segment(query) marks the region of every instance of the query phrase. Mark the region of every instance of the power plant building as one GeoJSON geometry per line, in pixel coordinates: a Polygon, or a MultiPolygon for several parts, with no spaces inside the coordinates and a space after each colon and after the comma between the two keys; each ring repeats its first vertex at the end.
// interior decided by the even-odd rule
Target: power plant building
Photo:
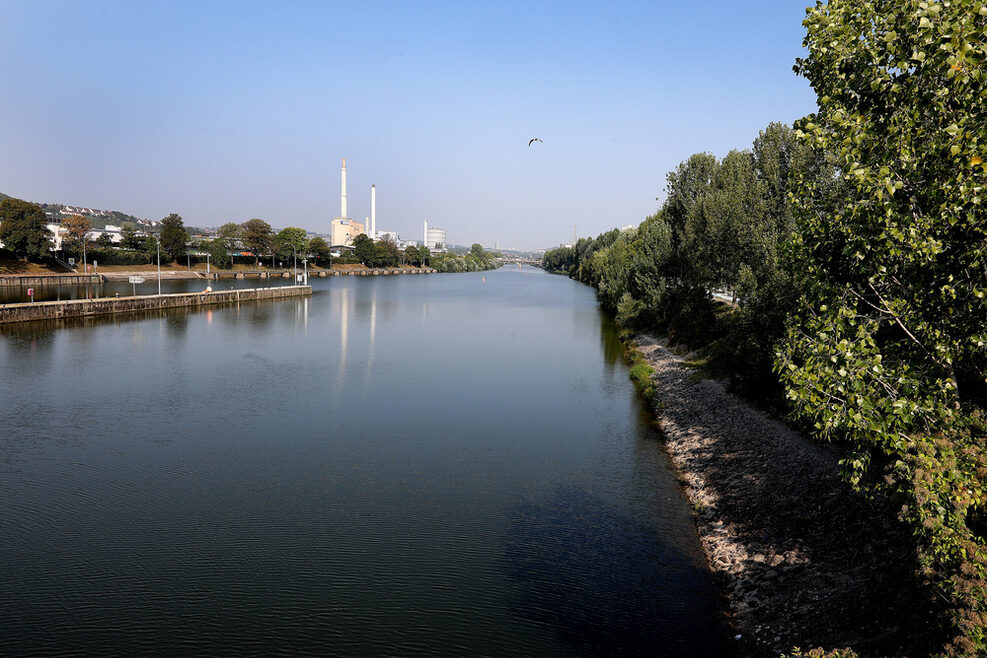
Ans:
{"type": "Polygon", "coordinates": [[[431,250],[440,250],[445,248],[447,244],[446,231],[443,229],[435,227],[429,227],[426,219],[424,222],[424,243],[427,248],[431,250]]]}
{"type": "Polygon", "coordinates": [[[332,246],[351,246],[355,237],[365,232],[364,224],[351,220],[347,214],[347,180],[346,159],[342,158],[341,177],[340,215],[332,220],[330,236],[332,246]]]}
{"type": "Polygon", "coordinates": [[[332,221],[331,232],[331,242],[332,246],[352,246],[355,237],[365,232],[364,224],[350,219],[336,218],[332,221]]]}

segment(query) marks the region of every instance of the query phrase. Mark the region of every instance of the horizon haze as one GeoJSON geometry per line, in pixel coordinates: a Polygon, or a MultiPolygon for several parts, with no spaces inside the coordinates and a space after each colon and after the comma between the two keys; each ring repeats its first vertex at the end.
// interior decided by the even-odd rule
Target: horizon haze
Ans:
{"type": "Polygon", "coordinates": [[[0,108],[5,144],[0,156],[0,192],[28,200],[117,210],[154,220],[178,212],[189,226],[213,226],[259,217],[276,227],[295,226],[324,234],[339,211],[339,165],[347,159],[349,216],[361,222],[370,212],[370,185],[377,186],[377,227],[415,239],[424,220],[447,231],[450,242],[528,249],[550,248],[582,236],[641,221],[657,209],[667,173],[694,152],[707,151],[721,157],[732,149],[745,149],[770,121],[790,122],[816,109],[812,89],[791,70],[802,50],[804,6],[778,0],[751,6],[714,0],[684,6],[668,2],[607,5],[555,3],[524,7],[494,3],[265,4],[247,3],[136,5],[125,2],[11,2],[0,25],[0,58],[10,64],[0,108]]]}

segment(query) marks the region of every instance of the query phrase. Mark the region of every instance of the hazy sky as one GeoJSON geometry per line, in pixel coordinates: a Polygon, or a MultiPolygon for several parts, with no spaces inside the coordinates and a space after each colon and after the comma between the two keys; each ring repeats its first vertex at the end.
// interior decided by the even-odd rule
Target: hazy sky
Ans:
{"type": "Polygon", "coordinates": [[[347,158],[350,217],[369,216],[371,182],[377,185],[377,229],[399,231],[404,238],[420,238],[422,219],[447,230],[449,242],[539,249],[571,241],[575,224],[580,235],[593,235],[617,225],[637,224],[657,208],[667,172],[692,153],[706,150],[720,157],[733,148],[748,148],[759,130],[772,121],[791,122],[816,108],[811,88],[790,70],[802,51],[804,0],[601,2],[239,2],[111,2],[0,0],[0,192],[34,201],[76,204],[158,218],[177,211],[188,225],[209,226],[261,217],[277,228],[291,225],[325,233],[339,210],[339,159],[347,158]]]}

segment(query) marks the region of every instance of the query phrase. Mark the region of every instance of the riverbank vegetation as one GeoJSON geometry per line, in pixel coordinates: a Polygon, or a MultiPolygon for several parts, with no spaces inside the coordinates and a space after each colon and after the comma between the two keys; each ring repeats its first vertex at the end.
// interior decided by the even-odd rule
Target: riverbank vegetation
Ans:
{"type": "Polygon", "coordinates": [[[430,259],[430,266],[439,272],[474,272],[490,270],[500,267],[496,254],[486,251],[479,243],[474,243],[469,252],[461,255],[453,253],[433,254],[430,259]]]}
{"type": "Polygon", "coordinates": [[[705,153],[693,155],[668,174],[665,203],[635,229],[609,232],[545,254],[544,265],[596,287],[601,302],[624,326],[665,333],[676,342],[700,349],[728,370],[736,389],[782,408],[808,432],[839,447],[843,476],[856,487],[887,497],[915,537],[923,573],[939,589],[943,617],[928,626],[949,629],[937,642],[942,655],[983,655],[987,650],[987,366],[987,219],[984,212],[987,111],[983,89],[987,4],[975,1],[878,3],[835,0],[807,11],[807,56],[795,66],[818,93],[818,111],[790,127],[770,123],[747,150],[732,151],[721,159],[705,153]]]}

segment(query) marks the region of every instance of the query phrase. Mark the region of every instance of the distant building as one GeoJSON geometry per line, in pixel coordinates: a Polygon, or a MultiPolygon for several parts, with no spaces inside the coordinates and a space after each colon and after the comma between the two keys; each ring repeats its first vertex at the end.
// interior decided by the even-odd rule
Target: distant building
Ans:
{"type": "Polygon", "coordinates": [[[355,237],[365,232],[365,228],[363,224],[347,218],[338,217],[333,219],[331,227],[331,246],[351,246],[355,237]]]}
{"type": "Polygon", "coordinates": [[[426,247],[430,249],[446,248],[447,242],[446,232],[444,229],[432,227],[428,227],[426,235],[426,247]]]}
{"type": "Polygon", "coordinates": [[[119,244],[122,240],[122,228],[119,226],[107,224],[102,231],[98,230],[94,230],[90,232],[90,239],[96,239],[105,233],[110,236],[110,238],[113,244],[119,244]]]}
{"type": "Polygon", "coordinates": [[[60,251],[62,248],[62,241],[68,234],[67,229],[62,228],[61,223],[48,223],[47,228],[52,232],[53,251],[60,251]]]}

